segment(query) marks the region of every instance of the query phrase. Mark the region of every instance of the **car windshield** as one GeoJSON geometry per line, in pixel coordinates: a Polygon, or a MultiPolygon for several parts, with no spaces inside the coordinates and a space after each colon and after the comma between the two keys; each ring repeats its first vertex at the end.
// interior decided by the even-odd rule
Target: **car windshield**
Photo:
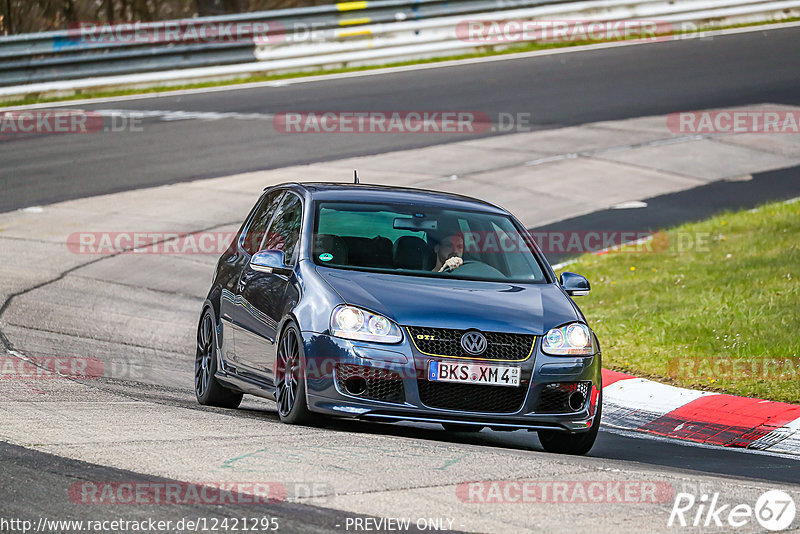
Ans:
{"type": "Polygon", "coordinates": [[[315,232],[312,241],[312,259],[316,264],[328,267],[375,272],[472,280],[538,283],[546,281],[543,270],[533,253],[525,236],[510,217],[499,214],[413,205],[342,202],[319,202],[316,206],[315,232]]]}

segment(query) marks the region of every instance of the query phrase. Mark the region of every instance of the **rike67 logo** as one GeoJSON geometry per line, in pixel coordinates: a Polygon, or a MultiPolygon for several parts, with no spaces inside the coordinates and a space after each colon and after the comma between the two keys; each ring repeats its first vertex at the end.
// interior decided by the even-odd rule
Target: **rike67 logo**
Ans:
{"type": "Polygon", "coordinates": [[[676,495],[672,510],[668,522],[668,526],[716,527],[727,529],[735,529],[753,525],[753,519],[763,528],[769,531],[782,531],[791,527],[796,515],[796,506],[793,497],[781,490],[768,490],[757,499],[754,507],[747,504],[720,504],[719,493],[704,494],[697,498],[694,494],[681,492],[676,495]]]}

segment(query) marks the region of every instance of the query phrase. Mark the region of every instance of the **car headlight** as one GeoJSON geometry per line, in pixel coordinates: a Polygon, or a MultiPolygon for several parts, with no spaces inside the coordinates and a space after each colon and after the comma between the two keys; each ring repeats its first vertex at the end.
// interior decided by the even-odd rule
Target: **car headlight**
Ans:
{"type": "Polygon", "coordinates": [[[383,343],[396,343],[402,340],[402,334],[399,326],[384,316],[372,313],[356,307],[347,305],[340,305],[334,311],[331,318],[331,331],[334,336],[349,339],[383,343]]]}
{"type": "Polygon", "coordinates": [[[592,333],[586,325],[579,323],[573,323],[549,330],[545,335],[542,342],[542,352],[552,355],[577,355],[586,356],[594,354],[595,350],[592,333]]]}

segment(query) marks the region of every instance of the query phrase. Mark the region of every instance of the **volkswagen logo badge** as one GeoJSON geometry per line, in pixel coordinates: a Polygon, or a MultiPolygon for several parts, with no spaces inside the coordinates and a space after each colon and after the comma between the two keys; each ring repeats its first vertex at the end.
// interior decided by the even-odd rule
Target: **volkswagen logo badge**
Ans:
{"type": "Polygon", "coordinates": [[[476,356],[484,353],[487,347],[487,341],[485,337],[481,332],[475,331],[469,331],[462,335],[460,342],[461,346],[466,353],[476,356]]]}

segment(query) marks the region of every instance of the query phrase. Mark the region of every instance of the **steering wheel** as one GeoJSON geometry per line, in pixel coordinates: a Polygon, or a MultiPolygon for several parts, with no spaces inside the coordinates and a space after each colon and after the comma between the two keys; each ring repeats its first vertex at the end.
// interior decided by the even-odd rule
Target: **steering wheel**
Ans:
{"type": "Polygon", "coordinates": [[[453,269],[446,269],[442,272],[446,273],[450,273],[466,265],[475,263],[475,261],[473,260],[466,260],[462,262],[462,264],[457,267],[453,269]]]}
{"type": "Polygon", "coordinates": [[[468,260],[470,261],[465,261],[457,269],[460,277],[473,277],[502,280],[508,277],[494,267],[478,260],[468,260]]]}

